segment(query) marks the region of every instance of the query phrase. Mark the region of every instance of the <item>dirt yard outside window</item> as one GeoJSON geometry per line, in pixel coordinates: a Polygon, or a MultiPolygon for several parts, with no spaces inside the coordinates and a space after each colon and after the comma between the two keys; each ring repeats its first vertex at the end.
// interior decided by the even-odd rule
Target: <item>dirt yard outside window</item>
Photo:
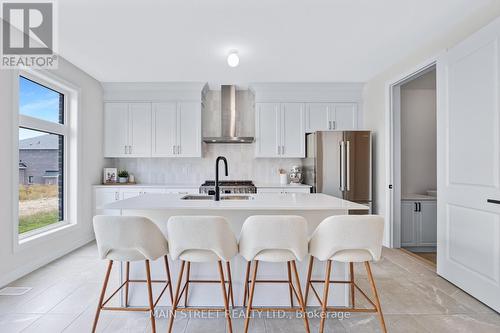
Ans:
{"type": "Polygon", "coordinates": [[[59,208],[58,185],[43,185],[36,184],[32,185],[19,185],[19,232],[20,234],[46,226],[55,223],[59,222],[59,208]]]}

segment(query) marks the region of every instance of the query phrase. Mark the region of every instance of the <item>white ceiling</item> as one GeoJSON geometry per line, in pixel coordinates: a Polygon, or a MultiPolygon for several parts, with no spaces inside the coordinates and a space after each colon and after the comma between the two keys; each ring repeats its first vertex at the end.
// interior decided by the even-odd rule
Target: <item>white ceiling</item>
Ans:
{"type": "Polygon", "coordinates": [[[59,0],[59,54],[101,81],[206,81],[214,85],[222,83],[246,84],[250,82],[278,82],[365,81],[425,43],[452,28],[458,23],[493,0],[246,0],[140,0],[59,0]],[[239,49],[240,65],[236,68],[229,68],[226,63],[226,54],[231,49],[239,49]]]}

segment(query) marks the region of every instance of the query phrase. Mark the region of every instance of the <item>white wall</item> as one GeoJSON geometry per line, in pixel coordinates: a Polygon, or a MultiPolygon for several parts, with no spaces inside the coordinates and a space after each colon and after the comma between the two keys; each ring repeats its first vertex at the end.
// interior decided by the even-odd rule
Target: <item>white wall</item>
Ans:
{"type": "Polygon", "coordinates": [[[10,70],[0,70],[0,150],[3,157],[0,161],[0,174],[3,180],[0,189],[0,286],[5,284],[92,240],[94,236],[91,222],[92,206],[92,196],[91,185],[100,181],[103,162],[103,155],[102,144],[103,134],[102,89],[100,83],[70,63],[59,57],[59,68],[50,72],[80,89],[80,107],[78,111],[80,116],[79,128],[81,141],[79,154],[80,158],[78,191],[79,196],[78,225],[61,233],[56,233],[29,243],[30,245],[14,251],[13,226],[18,222],[13,220],[13,208],[18,202],[14,197],[10,179],[14,177],[12,148],[17,137],[18,129],[13,126],[14,117],[18,114],[14,109],[13,88],[18,71],[10,70]]]}
{"type": "MultiPolygon", "coordinates": [[[[200,185],[204,180],[215,178],[215,158],[220,155],[225,156],[228,160],[229,175],[228,179],[247,180],[252,180],[256,183],[279,183],[278,169],[283,168],[288,171],[293,165],[301,165],[301,159],[290,159],[254,158],[255,144],[203,144],[203,158],[146,158],[138,159],[134,158],[106,159],[107,166],[125,169],[134,174],[138,182],[160,184],[175,184],[184,183],[200,185]]],[[[255,128],[255,101],[253,93],[248,90],[237,91],[237,108],[240,119],[237,125],[237,132],[241,136],[254,136],[255,128]]],[[[203,136],[220,136],[220,91],[206,91],[202,116],[202,130],[203,136]]]]}
{"type": "Polygon", "coordinates": [[[426,194],[427,190],[436,189],[436,84],[435,80],[437,71],[433,70],[401,86],[401,193],[406,194],[426,194]]]}
{"type": "MultiPolygon", "coordinates": [[[[386,153],[385,149],[386,145],[386,110],[388,101],[386,98],[387,95],[386,86],[389,82],[403,74],[413,70],[424,62],[430,58],[435,56],[464,39],[487,24],[500,15],[500,2],[496,1],[492,1],[490,5],[477,12],[471,12],[471,16],[460,24],[450,31],[436,32],[436,34],[427,44],[422,46],[416,51],[409,55],[401,61],[395,64],[367,82],[364,89],[363,99],[365,127],[371,129],[375,132],[373,138],[373,149],[374,157],[373,161],[374,183],[374,211],[379,214],[385,215],[386,197],[386,189],[388,185],[386,178],[386,153]]],[[[390,226],[386,225],[386,231],[390,226]]],[[[386,245],[388,240],[386,236],[386,245]]]]}

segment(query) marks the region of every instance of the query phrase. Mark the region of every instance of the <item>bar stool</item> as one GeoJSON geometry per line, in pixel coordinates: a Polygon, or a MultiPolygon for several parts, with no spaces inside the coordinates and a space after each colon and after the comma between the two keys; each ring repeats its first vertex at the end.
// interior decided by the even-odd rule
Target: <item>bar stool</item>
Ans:
{"type": "Polygon", "coordinates": [[[109,260],[101,292],[93,325],[92,332],[96,331],[99,315],[102,310],[127,311],[149,311],[150,315],[152,331],[156,332],[154,313],[155,307],[168,286],[171,300],[173,301],[172,289],[169,266],[167,257],[168,251],[167,241],[156,224],[145,217],[129,216],[107,216],[101,215],[94,217],[93,222],[98,251],[101,259],[109,260]],[[130,282],[142,282],[147,284],[149,307],[128,307],[128,294],[130,282]],[[126,262],[126,274],[125,281],[104,301],[106,290],[114,261],[126,262]],[[166,280],[151,280],[150,261],[163,257],[167,276],[166,280]],[[129,280],[130,262],[145,260],[146,280],[129,280]],[[106,307],[106,305],[125,285],[125,307],[106,307]],[[152,283],[166,283],[155,302],[153,302],[152,283]]]}
{"type": "Polygon", "coordinates": [[[336,311],[367,312],[374,312],[378,313],[382,330],[387,332],[378,294],[370,267],[370,261],[378,261],[381,256],[384,224],[383,218],[375,215],[358,216],[332,216],[323,220],[313,233],[309,243],[310,261],[308,271],[305,297],[307,302],[309,288],[312,289],[322,308],[320,327],[320,332],[323,332],[327,312],[336,311]],[[350,284],[350,296],[351,308],[333,307],[328,307],[327,302],[330,283],[350,284]],[[374,299],[372,300],[361,290],[354,280],[354,263],[364,263],[374,299]],[[350,277],[349,281],[330,281],[332,261],[349,263],[350,277]],[[315,258],[321,261],[327,261],[324,281],[311,279],[313,264],[315,258]],[[355,308],[355,288],[363,295],[373,307],[368,309],[362,308],[355,308]],[[324,283],[324,288],[322,301],[312,283],[324,283]]]}
{"type": "Polygon", "coordinates": [[[296,260],[302,260],[307,254],[307,222],[303,217],[297,216],[261,215],[263,216],[251,216],[247,218],[242,227],[239,243],[240,254],[248,261],[245,276],[245,286],[244,297],[245,302],[248,294],[248,303],[246,307],[246,315],[244,331],[246,333],[248,329],[251,311],[271,311],[275,310],[288,311],[295,311],[299,310],[303,316],[306,331],[310,332],[300,281],[296,266],[296,260]],[[292,298],[290,308],[258,308],[252,307],[254,292],[256,283],[284,283],[288,284],[291,291],[297,299],[299,305],[298,309],[293,307],[292,298]],[[282,263],[287,263],[288,273],[288,280],[256,280],[259,261],[267,262],[282,263]],[[248,279],[251,267],[252,261],[255,263],[250,282],[248,279]],[[295,279],[295,287],[292,281],[290,267],[293,272],[295,279]],[[251,282],[250,291],[248,292],[248,283],[251,282]]]}
{"type": "Polygon", "coordinates": [[[232,231],[229,223],[224,217],[212,216],[173,216],[168,220],[167,229],[170,249],[173,260],[181,259],[181,265],[176,287],[169,325],[168,332],[172,331],[174,318],[177,311],[192,311],[219,312],[224,311],[228,326],[229,332],[232,332],[232,325],[229,310],[228,299],[233,297],[232,284],[230,266],[230,261],[238,252],[236,237],[232,231]],[[190,283],[220,283],[224,304],[224,308],[196,308],[187,306],[187,296],[188,288],[190,283]],[[191,263],[200,263],[203,262],[217,262],[218,269],[220,280],[192,280],[189,276],[189,272],[191,263]],[[178,305],[183,293],[185,293],[185,306],[179,309],[178,305]],[[181,287],[186,261],[187,263],[186,281],[181,291],[181,287]],[[226,263],[228,280],[225,279],[222,262],[226,263]],[[228,291],[226,291],[226,282],[228,285],[228,291]]]}

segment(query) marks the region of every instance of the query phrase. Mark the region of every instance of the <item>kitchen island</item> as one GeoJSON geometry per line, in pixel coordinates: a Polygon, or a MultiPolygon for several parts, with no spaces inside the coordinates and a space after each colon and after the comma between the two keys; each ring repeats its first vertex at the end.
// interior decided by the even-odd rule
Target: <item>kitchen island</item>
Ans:
{"type": "MultiPolygon", "coordinates": [[[[264,193],[244,196],[230,195],[221,197],[222,201],[215,201],[203,196],[190,196],[185,199],[185,195],[177,194],[147,194],[107,204],[104,209],[118,210],[122,215],[131,215],[148,217],[156,223],[168,238],[166,225],[170,216],[179,215],[210,215],[227,217],[237,238],[245,219],[252,215],[301,215],[308,221],[309,236],[324,218],[332,215],[361,214],[368,212],[368,207],[320,193],[308,194],[304,193],[264,193]]],[[[254,306],[272,305],[289,306],[289,293],[287,284],[261,284],[254,295],[254,306]]],[[[189,291],[189,304],[195,306],[222,306],[220,287],[213,285],[195,285],[189,291]]],[[[231,260],[231,266],[235,305],[241,305],[243,301],[243,285],[246,263],[240,255],[231,260]]],[[[285,264],[261,263],[258,278],[267,279],[287,279],[287,269],[285,264]]],[[[216,264],[197,264],[191,266],[191,279],[218,279],[218,274],[216,264]]],[[[334,285],[330,290],[332,305],[344,306],[348,304],[347,286],[334,285]]],[[[137,284],[131,288],[129,302],[131,306],[147,304],[145,286],[137,284]]],[[[346,279],[347,270],[343,263],[334,263],[333,267],[332,280],[346,279]]],[[[131,279],[144,279],[144,262],[131,263],[131,279]]],[[[164,279],[165,273],[162,260],[152,263],[153,279],[164,279]]],[[[297,262],[297,266],[303,286],[306,277],[308,257],[301,262],[297,262]]],[[[324,279],[324,266],[319,262],[314,266],[313,278],[324,279]]],[[[171,262],[172,281],[177,282],[179,262],[171,262]]],[[[170,305],[169,298],[164,296],[159,305],[170,305]]],[[[314,296],[310,294],[309,305],[318,305],[314,296]]],[[[155,291],[159,292],[161,286],[155,286],[155,291]]]]}

